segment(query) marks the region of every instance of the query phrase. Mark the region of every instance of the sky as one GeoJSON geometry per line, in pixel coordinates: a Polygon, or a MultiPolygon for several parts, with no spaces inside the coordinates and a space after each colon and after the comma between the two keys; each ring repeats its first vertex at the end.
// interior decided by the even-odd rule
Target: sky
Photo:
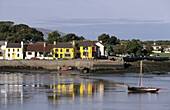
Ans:
{"type": "Polygon", "coordinates": [[[152,40],[170,40],[170,13],[169,15],[170,9],[170,0],[0,0],[0,21],[13,21],[17,24],[26,24],[32,27],[42,28],[54,30],[58,30],[65,33],[75,33],[76,35],[83,36],[87,39],[96,40],[98,36],[103,33],[107,33],[111,36],[115,36],[121,39],[129,39],[152,40]]]}

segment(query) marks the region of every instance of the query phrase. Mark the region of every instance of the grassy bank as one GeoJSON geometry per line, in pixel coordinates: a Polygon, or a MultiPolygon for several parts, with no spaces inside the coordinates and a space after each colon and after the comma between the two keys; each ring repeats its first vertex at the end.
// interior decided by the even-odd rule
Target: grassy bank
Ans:
{"type": "Polygon", "coordinates": [[[170,57],[170,53],[153,53],[150,55],[155,56],[166,57],[170,57]]]}

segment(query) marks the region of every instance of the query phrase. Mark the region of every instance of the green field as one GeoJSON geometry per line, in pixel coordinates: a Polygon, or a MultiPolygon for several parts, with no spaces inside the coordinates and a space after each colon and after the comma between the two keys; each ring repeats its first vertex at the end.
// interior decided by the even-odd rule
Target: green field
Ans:
{"type": "Polygon", "coordinates": [[[163,57],[170,57],[170,53],[154,53],[150,54],[150,55],[163,57]]]}

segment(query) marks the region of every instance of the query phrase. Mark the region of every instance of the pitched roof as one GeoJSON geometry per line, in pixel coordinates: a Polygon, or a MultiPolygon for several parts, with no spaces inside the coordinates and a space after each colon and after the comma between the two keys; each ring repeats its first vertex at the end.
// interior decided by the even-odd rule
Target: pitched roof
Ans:
{"type": "Polygon", "coordinates": [[[73,48],[72,43],[70,42],[66,42],[68,43],[58,43],[52,47],[56,48],[73,48]]]}
{"type": "Polygon", "coordinates": [[[0,41],[0,45],[5,45],[5,41],[0,41]]]}
{"type": "Polygon", "coordinates": [[[77,46],[84,46],[82,47],[94,46],[94,41],[76,41],[77,46]]]}
{"type": "Polygon", "coordinates": [[[7,46],[7,48],[21,48],[21,43],[8,43],[7,46]]]}
{"type": "Polygon", "coordinates": [[[51,52],[51,51],[53,48],[53,44],[49,44],[44,47],[44,44],[28,44],[26,48],[26,51],[30,51],[41,52],[51,52]]]}

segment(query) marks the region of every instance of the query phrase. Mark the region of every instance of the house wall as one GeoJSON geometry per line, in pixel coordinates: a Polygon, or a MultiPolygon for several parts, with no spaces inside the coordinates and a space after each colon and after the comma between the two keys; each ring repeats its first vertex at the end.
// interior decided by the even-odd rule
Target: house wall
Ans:
{"type": "Polygon", "coordinates": [[[154,50],[157,50],[161,49],[161,46],[152,46],[154,50]]]}
{"type": "Polygon", "coordinates": [[[83,49],[83,46],[80,46],[80,56],[83,60],[84,58],[87,59],[94,59],[94,56],[93,58],[92,53],[93,51],[91,46],[87,47],[85,48],[87,49],[83,49]],[[87,54],[84,54],[85,53],[87,54]]]}
{"type": "Polygon", "coordinates": [[[5,59],[5,45],[0,45],[0,53],[1,51],[0,59],[5,59]]]}
{"type": "Polygon", "coordinates": [[[75,58],[74,53],[74,48],[53,48],[53,53],[54,51],[53,58],[63,58],[70,59],[75,58]],[[58,56],[55,55],[58,54],[58,56]],[[58,50],[58,51],[57,52],[57,50],[58,50]],[[61,50],[62,50],[62,51],[61,52],[61,50]],[[68,50],[68,51],[67,52],[67,50],[68,50]]]}
{"type": "Polygon", "coordinates": [[[21,48],[6,48],[5,51],[5,59],[23,59],[23,49],[21,48]]]}
{"type": "Polygon", "coordinates": [[[101,56],[105,56],[105,50],[104,45],[100,44],[102,43],[97,42],[96,45],[100,47],[100,54],[101,56]]]}
{"type": "Polygon", "coordinates": [[[35,57],[35,52],[30,51],[26,51],[26,55],[25,59],[32,59],[30,58],[35,57]],[[31,54],[30,55],[30,53],[31,53],[31,54]]]}

